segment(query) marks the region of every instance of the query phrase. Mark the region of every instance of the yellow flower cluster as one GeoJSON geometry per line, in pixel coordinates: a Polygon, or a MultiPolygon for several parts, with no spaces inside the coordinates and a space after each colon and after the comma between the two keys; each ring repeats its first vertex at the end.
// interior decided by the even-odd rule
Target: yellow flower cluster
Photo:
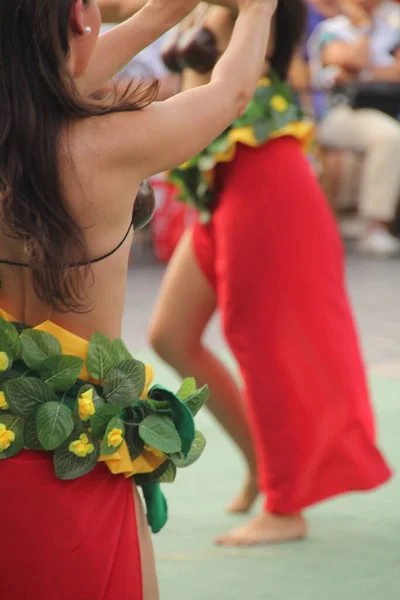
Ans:
{"type": "Polygon", "coordinates": [[[9,368],[10,364],[10,362],[8,356],[6,352],[2,351],[1,353],[0,351],[0,372],[4,372],[5,371],[9,368]]]}
{"type": "Polygon", "coordinates": [[[4,392],[0,391],[0,410],[6,410],[10,407],[9,406],[5,398],[4,392]]]}
{"type": "Polygon", "coordinates": [[[108,447],[116,447],[120,446],[123,440],[123,429],[113,428],[109,433],[107,437],[107,443],[108,447]]]}
{"type": "Polygon", "coordinates": [[[4,424],[0,423],[0,452],[7,450],[14,441],[15,439],[15,433],[12,431],[8,430],[6,426],[4,424]]]}
{"type": "Polygon", "coordinates": [[[81,434],[78,440],[72,442],[69,446],[69,451],[79,457],[83,458],[90,454],[94,451],[94,445],[90,443],[87,434],[81,434]]]}
{"type": "Polygon", "coordinates": [[[82,394],[81,394],[78,400],[79,412],[80,419],[83,421],[88,421],[95,413],[95,406],[93,400],[93,389],[91,388],[82,394]]]}

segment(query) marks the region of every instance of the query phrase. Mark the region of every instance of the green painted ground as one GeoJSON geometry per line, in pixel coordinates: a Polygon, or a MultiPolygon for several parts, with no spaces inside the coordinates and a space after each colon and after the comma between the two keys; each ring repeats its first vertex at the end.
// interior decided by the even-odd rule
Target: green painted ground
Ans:
{"type": "MultiPolygon", "coordinates": [[[[201,461],[187,471],[180,471],[178,479],[173,485],[164,487],[170,504],[170,521],[164,531],[155,538],[155,543],[162,600],[232,600],[400,600],[400,481],[397,477],[384,489],[370,494],[349,496],[326,503],[309,512],[310,536],[306,542],[253,549],[221,549],[213,546],[212,541],[215,536],[243,521],[243,517],[229,517],[224,514],[223,507],[239,487],[243,471],[239,457],[224,435],[206,414],[198,418],[198,426],[208,437],[208,447],[201,461]]],[[[400,382],[374,378],[372,385],[379,424],[381,444],[389,460],[395,468],[400,466],[400,382]]],[[[157,381],[174,386],[174,380],[169,371],[156,363],[157,381]]]]}

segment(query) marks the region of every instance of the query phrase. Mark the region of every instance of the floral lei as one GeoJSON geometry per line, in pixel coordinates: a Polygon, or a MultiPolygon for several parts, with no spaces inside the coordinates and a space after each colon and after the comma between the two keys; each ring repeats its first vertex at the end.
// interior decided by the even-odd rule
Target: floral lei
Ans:
{"type": "Polygon", "coordinates": [[[236,143],[240,142],[255,147],[262,145],[271,139],[283,135],[294,135],[300,139],[309,140],[312,134],[313,126],[310,120],[306,119],[302,110],[297,104],[290,86],[281,80],[275,72],[271,71],[268,77],[261,79],[252,99],[248,105],[244,115],[232,123],[219,137],[200,153],[179,167],[172,169],[169,174],[170,181],[177,186],[179,192],[178,199],[194,206],[199,210],[201,222],[208,222],[215,204],[214,183],[214,168],[218,162],[229,162],[234,159],[236,143]]]}
{"type": "Polygon", "coordinates": [[[149,522],[154,532],[159,531],[166,522],[167,510],[166,503],[158,484],[174,481],[177,469],[191,465],[199,458],[205,446],[205,437],[195,429],[194,417],[210,395],[207,386],[197,390],[194,378],[185,379],[176,395],[157,384],[149,389],[149,377],[145,364],[133,358],[121,339],[111,340],[100,332],[95,333],[89,343],[86,361],[77,356],[62,354],[61,344],[56,337],[46,332],[36,330],[21,323],[11,323],[0,317],[0,460],[15,456],[25,449],[52,452],[55,475],[62,480],[72,480],[89,473],[102,458],[114,455],[126,444],[131,461],[137,459],[147,451],[159,458],[158,466],[153,472],[134,475],[135,483],[143,487],[149,522]],[[85,366],[93,383],[78,378],[85,366]]]}

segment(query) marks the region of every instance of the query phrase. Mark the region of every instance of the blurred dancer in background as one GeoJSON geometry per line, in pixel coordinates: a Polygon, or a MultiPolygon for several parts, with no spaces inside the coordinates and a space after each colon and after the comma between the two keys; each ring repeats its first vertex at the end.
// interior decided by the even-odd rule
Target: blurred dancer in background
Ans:
{"type": "MultiPolygon", "coordinates": [[[[375,427],[357,335],[345,285],[343,249],[333,216],[302,150],[310,135],[310,125],[302,116],[285,81],[293,54],[301,44],[305,17],[302,0],[279,0],[273,35],[268,46],[258,88],[245,113],[227,131],[198,156],[170,173],[183,199],[199,207],[199,220],[182,240],[168,268],[152,320],[149,338],[157,353],[181,375],[192,373],[199,382],[208,382],[212,392],[208,407],[239,447],[248,464],[247,482],[228,510],[243,513],[251,507],[259,488],[265,497],[264,511],[245,525],[219,538],[218,544],[247,545],[299,539],[306,535],[305,508],[338,494],[374,488],[387,480],[391,474],[375,444],[375,427]],[[245,403],[236,382],[218,358],[202,342],[203,334],[216,309],[220,312],[225,337],[238,363],[244,384],[245,403]],[[256,448],[258,479],[252,440],[256,448]]],[[[224,51],[235,21],[235,11],[212,7],[202,13],[201,22],[175,43],[178,65],[184,66],[183,86],[190,89],[208,82],[215,59],[224,51]]],[[[167,57],[169,65],[174,65],[171,46],[167,57]]]]}

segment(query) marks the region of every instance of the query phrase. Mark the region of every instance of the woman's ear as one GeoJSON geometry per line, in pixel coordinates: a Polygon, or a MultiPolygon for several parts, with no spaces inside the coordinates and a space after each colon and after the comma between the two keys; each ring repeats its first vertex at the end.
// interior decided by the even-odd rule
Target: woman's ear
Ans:
{"type": "Polygon", "coordinates": [[[84,35],[85,29],[83,18],[84,8],[83,0],[74,0],[71,11],[70,16],[70,25],[72,29],[76,34],[80,35],[84,35]]]}

